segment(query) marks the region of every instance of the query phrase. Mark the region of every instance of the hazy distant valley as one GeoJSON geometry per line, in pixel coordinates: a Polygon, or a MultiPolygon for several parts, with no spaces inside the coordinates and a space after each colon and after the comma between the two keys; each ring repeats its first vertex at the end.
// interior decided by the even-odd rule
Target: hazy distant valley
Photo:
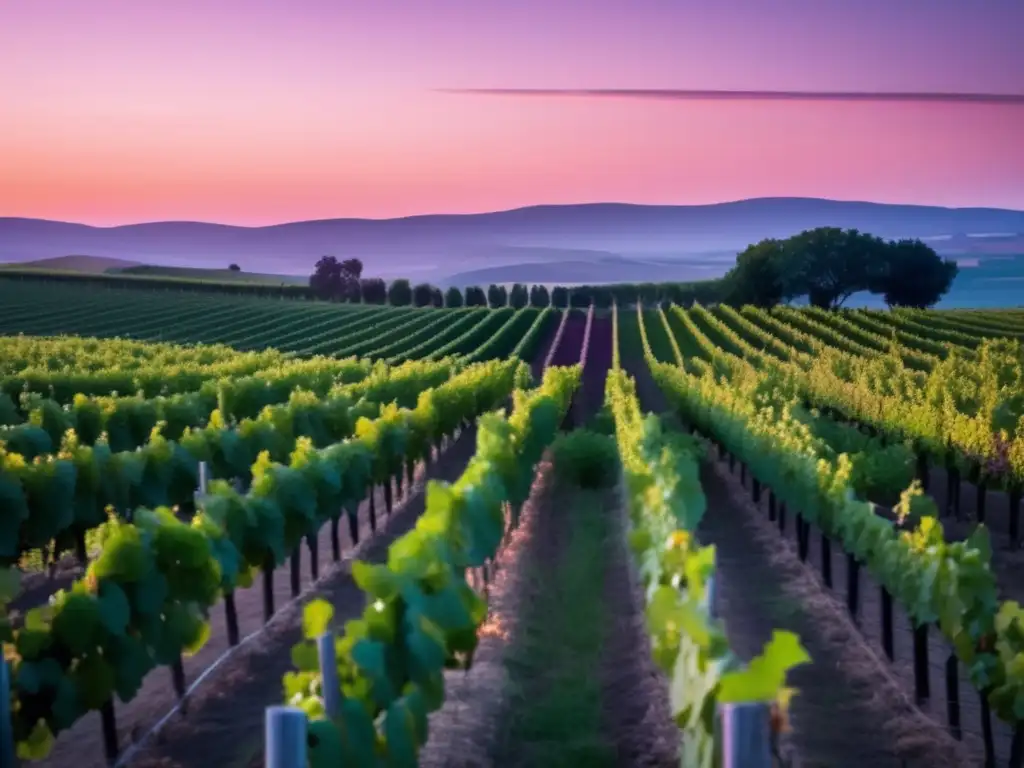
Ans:
{"type": "MultiPolygon", "coordinates": [[[[969,303],[982,306],[1023,303],[1015,294],[1024,294],[1024,212],[994,209],[957,209],[790,198],[770,198],[702,206],[655,206],[612,204],[534,207],[487,214],[424,216],[384,220],[337,219],[255,227],[185,222],[162,222],[103,228],[34,219],[0,218],[0,261],[24,263],[73,255],[90,255],[90,269],[146,271],[141,265],[224,270],[234,262],[248,275],[264,273],[268,280],[303,279],[321,254],[363,259],[367,273],[386,278],[406,277],[443,286],[517,282],[555,284],[701,280],[720,276],[731,266],[739,249],[764,237],[784,237],[815,226],[853,227],[888,238],[918,237],[962,263],[962,272],[944,305],[955,305],[969,291],[969,303]]],[[[63,259],[40,265],[50,268],[75,268],[76,260],[63,259]]]]}

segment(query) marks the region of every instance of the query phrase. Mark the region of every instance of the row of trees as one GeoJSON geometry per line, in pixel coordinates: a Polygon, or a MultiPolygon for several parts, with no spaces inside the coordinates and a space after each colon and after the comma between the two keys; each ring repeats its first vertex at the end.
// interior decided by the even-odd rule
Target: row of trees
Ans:
{"type": "Polygon", "coordinates": [[[750,246],[738,255],[735,267],[723,278],[721,296],[723,302],[736,305],[751,304],[767,307],[805,296],[812,305],[824,308],[838,308],[854,293],[869,292],[882,296],[887,305],[925,308],[934,305],[949,289],[958,272],[956,261],[942,259],[931,247],[919,240],[888,241],[856,230],[825,227],[805,231],[785,240],[767,239],[750,246]]]}
{"type": "Polygon", "coordinates": [[[865,291],[881,295],[889,306],[931,307],[949,290],[958,271],[955,261],[942,259],[932,248],[919,240],[889,241],[856,230],[825,227],[805,231],[787,239],[765,239],[740,252],[735,265],[722,279],[685,283],[642,283],[569,287],[515,284],[509,289],[502,285],[449,288],[446,292],[426,283],[415,285],[402,278],[387,284],[381,278],[362,278],[363,264],[359,259],[338,260],[329,255],[319,259],[309,284],[314,297],[329,300],[381,304],[450,307],[572,307],[626,305],[638,302],[754,304],[765,308],[806,296],[811,305],[837,309],[853,294],[865,291]]]}
{"type": "Polygon", "coordinates": [[[479,286],[451,287],[444,291],[428,283],[412,284],[408,279],[397,279],[388,284],[381,278],[363,278],[363,263],[358,259],[337,260],[334,256],[325,256],[318,261],[309,282],[311,291],[316,298],[335,301],[426,307],[538,307],[585,307],[593,303],[600,307],[609,307],[614,300],[621,304],[629,304],[639,300],[649,303],[660,301],[673,301],[677,303],[691,303],[695,300],[710,303],[720,299],[718,281],[706,281],[698,283],[650,283],[589,286],[585,285],[574,287],[515,284],[510,289],[503,285],[491,284],[485,289],[479,286]]]}

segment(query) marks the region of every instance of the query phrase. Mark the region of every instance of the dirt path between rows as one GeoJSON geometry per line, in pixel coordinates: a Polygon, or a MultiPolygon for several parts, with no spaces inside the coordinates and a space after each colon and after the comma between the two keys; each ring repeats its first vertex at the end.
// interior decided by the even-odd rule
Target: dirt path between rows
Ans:
{"type": "MultiPolygon", "coordinates": [[[[446,674],[446,705],[431,718],[431,736],[419,763],[429,768],[567,766],[585,765],[666,768],[677,764],[678,732],[669,715],[667,683],[654,666],[644,622],[642,596],[626,545],[623,501],[611,491],[602,503],[580,503],[580,490],[555,487],[550,463],[543,463],[520,526],[500,561],[499,576],[490,593],[490,612],[471,671],[446,674]],[[594,568],[601,595],[594,617],[583,627],[565,624],[564,616],[578,607],[580,583],[580,546],[584,546],[583,562],[594,568]],[[582,522],[599,525],[605,533],[583,541],[582,522]],[[579,514],[600,516],[588,520],[579,514]]],[[[593,318],[589,354],[577,400],[581,422],[603,405],[604,384],[612,355],[612,330],[609,318],[593,318]]],[[[581,312],[576,320],[578,335],[568,326],[552,361],[569,365],[578,359],[585,319],[581,312]]]]}
{"type": "Polygon", "coordinates": [[[429,718],[429,741],[420,752],[420,768],[481,768],[494,765],[504,721],[503,714],[510,683],[510,673],[505,664],[505,658],[511,644],[516,641],[523,602],[528,600],[529,550],[545,536],[549,524],[546,500],[552,494],[553,476],[550,462],[545,461],[540,465],[529,499],[522,509],[519,523],[497,561],[497,572],[488,596],[488,617],[478,633],[479,643],[470,669],[466,671],[445,671],[445,704],[429,718]]]}
{"type": "Polygon", "coordinates": [[[898,678],[865,641],[838,600],[822,591],[820,583],[800,562],[793,549],[779,541],[778,533],[754,507],[738,480],[729,477],[726,463],[709,458],[702,469],[702,481],[709,509],[698,534],[702,542],[716,545],[719,577],[718,610],[726,625],[731,647],[743,659],[753,658],[770,638],[773,628],[796,632],[813,661],[792,671],[790,683],[800,691],[791,708],[793,730],[789,739],[800,767],[827,768],[955,768],[973,764],[960,744],[916,708],[898,678]]]}
{"type": "Polygon", "coordinates": [[[678,765],[680,733],[672,719],[668,680],[655,664],[646,625],[644,593],[627,544],[627,515],[625,498],[620,495],[617,505],[610,508],[609,533],[601,558],[604,568],[603,590],[609,631],[603,649],[602,668],[602,699],[604,706],[604,724],[611,743],[616,745],[617,765],[639,768],[658,768],[678,765]]]}
{"type": "Polygon", "coordinates": [[[531,371],[535,381],[539,383],[543,374],[546,362],[557,335],[557,332],[564,317],[556,317],[555,322],[548,322],[546,327],[543,331],[541,340],[538,344],[533,360],[531,362],[531,371]]]}
{"type": "MultiPolygon", "coordinates": [[[[972,759],[948,733],[915,708],[904,685],[859,634],[842,605],[827,593],[755,507],[737,480],[730,478],[727,465],[708,455],[700,473],[708,507],[698,535],[703,543],[716,545],[718,581],[717,612],[724,622],[731,647],[745,661],[759,653],[775,628],[796,631],[814,661],[793,671],[790,682],[800,691],[791,706],[792,732],[784,739],[783,752],[788,764],[805,768],[949,768],[973,765],[972,759]]],[[[624,366],[637,380],[637,391],[646,411],[665,412],[666,400],[655,384],[644,361],[636,355],[624,356],[624,366]]]]}
{"type": "MultiPolygon", "coordinates": [[[[889,661],[883,648],[882,597],[880,586],[865,568],[859,566],[853,579],[848,560],[837,543],[833,543],[827,551],[823,550],[820,530],[810,525],[808,553],[804,571],[832,601],[843,607],[842,612],[848,616],[852,582],[856,581],[856,627],[861,638],[868,643],[876,658],[898,681],[907,699],[911,699],[914,691],[913,652],[913,623],[904,609],[894,601],[892,609],[893,661],[889,661]],[[826,585],[822,576],[827,559],[832,577],[831,589],[826,585]]],[[[934,724],[947,733],[948,713],[946,707],[946,664],[953,652],[951,644],[943,638],[937,629],[931,628],[927,635],[929,698],[916,703],[916,708],[929,717],[934,724]]],[[[980,765],[984,753],[981,697],[970,682],[968,670],[958,662],[957,672],[960,719],[964,745],[980,765]]],[[[1009,756],[1012,734],[1011,728],[993,717],[992,724],[994,751],[999,765],[1005,764],[1009,756]]],[[[787,517],[784,531],[779,532],[778,521],[767,525],[775,532],[777,547],[784,549],[797,559],[796,526],[791,512],[787,517]]],[[[722,463],[723,471],[731,475],[730,481],[742,495],[742,503],[753,506],[750,496],[750,477],[744,483],[733,473],[722,463]]],[[[763,522],[768,520],[768,493],[763,493],[756,513],[763,522]]]]}
{"type": "Polygon", "coordinates": [[[585,366],[580,403],[580,408],[583,413],[592,415],[603,407],[605,386],[608,371],[611,369],[613,361],[613,329],[611,316],[594,314],[592,322],[587,360],[585,366]]]}

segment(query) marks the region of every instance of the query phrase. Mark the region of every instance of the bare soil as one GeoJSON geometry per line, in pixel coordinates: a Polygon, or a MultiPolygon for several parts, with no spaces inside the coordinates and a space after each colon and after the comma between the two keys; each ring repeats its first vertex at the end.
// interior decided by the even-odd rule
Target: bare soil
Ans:
{"type": "Polygon", "coordinates": [[[552,366],[570,366],[580,363],[582,347],[586,324],[586,314],[578,310],[566,310],[568,315],[561,339],[551,361],[552,366]]]}
{"type": "MultiPolygon", "coordinates": [[[[863,566],[851,572],[848,559],[835,542],[828,549],[833,587],[826,587],[823,577],[825,556],[820,529],[810,525],[810,544],[804,570],[837,605],[842,606],[841,612],[849,616],[848,605],[855,573],[858,581],[855,624],[859,634],[872,650],[879,662],[887,667],[908,701],[914,701],[913,648],[913,622],[898,603],[893,602],[893,661],[889,661],[883,648],[882,613],[882,592],[879,584],[863,566]]],[[[944,731],[948,725],[946,667],[953,652],[952,646],[932,627],[928,633],[928,685],[931,696],[915,703],[916,708],[944,731]]],[[[970,755],[964,765],[982,764],[984,752],[982,737],[981,700],[962,664],[957,664],[957,683],[963,743],[970,755]]],[[[993,717],[993,739],[998,764],[1004,764],[1010,753],[1011,729],[993,717]]],[[[788,513],[784,530],[780,534],[777,522],[767,525],[779,538],[779,547],[797,558],[796,529],[793,514],[788,513]]],[[[749,494],[750,483],[739,483],[738,468],[732,483],[738,486],[746,504],[752,505],[749,494]]],[[[767,521],[767,492],[757,508],[762,521],[767,521]]],[[[729,473],[725,463],[721,471],[729,473]]]]}
{"type": "Polygon", "coordinates": [[[547,359],[556,338],[558,329],[565,316],[558,317],[557,322],[549,322],[546,329],[543,331],[541,340],[537,346],[536,352],[531,363],[531,368],[534,379],[539,382],[543,374],[547,359]]]}
{"type": "Polygon", "coordinates": [[[598,411],[604,404],[605,381],[613,362],[613,328],[610,316],[595,314],[592,323],[587,359],[585,363],[582,390],[579,395],[579,407],[583,413],[592,414],[598,411]]]}
{"type": "Polygon", "coordinates": [[[601,556],[605,569],[603,591],[610,631],[603,650],[602,675],[604,722],[609,741],[616,745],[617,765],[650,768],[678,765],[679,731],[672,719],[668,681],[653,661],[650,638],[646,627],[644,594],[627,545],[626,499],[620,498],[617,507],[612,507],[609,536],[605,550],[601,556]]]}
{"type": "MultiPolygon", "coordinates": [[[[785,629],[797,633],[813,662],[795,669],[789,679],[799,691],[791,706],[792,733],[788,736],[795,765],[807,767],[950,768],[974,765],[971,755],[939,724],[929,719],[916,707],[901,675],[866,641],[837,597],[829,594],[808,567],[800,562],[793,545],[795,528],[791,512],[787,521],[792,539],[780,540],[777,528],[767,522],[767,515],[755,506],[737,477],[730,475],[727,463],[709,458],[701,474],[709,506],[699,534],[702,542],[716,545],[719,577],[718,609],[725,622],[732,649],[745,659],[753,658],[770,638],[772,629],[785,629]]],[[[870,613],[867,599],[878,592],[861,582],[861,615],[879,617],[879,608],[870,613]]],[[[843,583],[845,557],[833,546],[835,583],[843,583]]]]}
{"type": "Polygon", "coordinates": [[[546,461],[539,466],[530,498],[521,511],[519,525],[512,533],[497,562],[497,574],[490,587],[488,599],[488,617],[478,633],[479,642],[470,670],[445,672],[446,693],[444,706],[430,717],[428,742],[420,752],[420,765],[424,768],[477,768],[495,764],[495,751],[502,725],[509,679],[505,656],[511,644],[516,641],[523,602],[528,600],[529,551],[543,534],[546,523],[546,500],[551,496],[553,477],[550,463],[546,461]]]}

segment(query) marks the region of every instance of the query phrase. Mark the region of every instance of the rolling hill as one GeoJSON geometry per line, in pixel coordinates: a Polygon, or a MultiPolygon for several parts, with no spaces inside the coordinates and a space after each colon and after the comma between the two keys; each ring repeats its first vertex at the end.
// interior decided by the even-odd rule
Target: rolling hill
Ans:
{"type": "Polygon", "coordinates": [[[184,268],[224,269],[234,261],[247,273],[304,275],[320,255],[359,256],[374,275],[438,282],[465,282],[467,274],[492,270],[501,267],[510,280],[548,282],[541,273],[554,268],[559,276],[586,272],[591,283],[622,279],[599,274],[630,270],[634,280],[653,280],[666,268],[674,267],[672,279],[693,279],[723,273],[739,249],[764,237],[783,237],[813,226],[855,227],[882,236],[936,238],[931,243],[940,251],[972,255],[1021,252],[1024,212],[981,208],[963,209],[795,198],[763,198],[710,205],[686,206],[653,206],[616,203],[533,207],[493,213],[458,215],[429,215],[387,220],[335,219],[253,227],[191,222],[162,222],[106,227],[24,218],[0,218],[0,261],[24,262],[84,252],[100,258],[184,268]],[[1002,234],[1002,238],[966,236],[1002,234]]]}

